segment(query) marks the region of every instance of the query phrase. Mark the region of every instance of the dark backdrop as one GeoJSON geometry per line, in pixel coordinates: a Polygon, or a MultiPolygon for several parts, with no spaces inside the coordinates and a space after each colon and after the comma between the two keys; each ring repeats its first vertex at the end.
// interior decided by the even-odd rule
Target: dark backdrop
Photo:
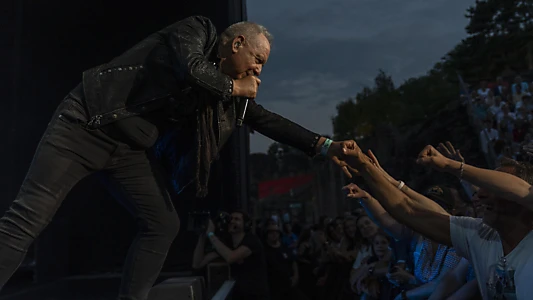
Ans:
{"type": "MultiPolygon", "coordinates": [[[[198,14],[210,17],[220,31],[228,25],[246,18],[245,0],[149,1],[137,2],[120,0],[66,1],[52,0],[46,1],[14,0],[5,2],[0,21],[0,96],[0,131],[2,138],[0,150],[0,212],[5,211],[13,200],[27,171],[39,140],[54,110],[66,94],[80,82],[82,71],[110,60],[148,35],[178,20],[191,15],[198,14]]],[[[79,183],[69,195],[53,221],[43,233],[28,256],[27,263],[36,260],[37,280],[43,281],[67,275],[120,271],[127,249],[136,229],[133,220],[107,192],[95,177],[91,176],[79,183]]],[[[214,165],[209,197],[203,200],[195,199],[191,191],[187,191],[174,201],[185,229],[188,212],[195,209],[215,211],[240,206],[246,209],[248,190],[247,158],[249,151],[248,129],[242,129],[236,133],[222,152],[220,162],[214,165]]],[[[195,236],[182,229],[168,257],[164,270],[173,271],[189,268],[195,236]]]]}

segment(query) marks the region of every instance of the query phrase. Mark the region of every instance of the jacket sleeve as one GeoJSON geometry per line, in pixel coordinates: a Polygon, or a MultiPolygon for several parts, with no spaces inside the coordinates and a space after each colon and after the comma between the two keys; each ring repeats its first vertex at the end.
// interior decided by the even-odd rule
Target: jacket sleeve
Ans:
{"type": "Polygon", "coordinates": [[[279,115],[269,111],[251,100],[249,103],[245,117],[244,122],[258,132],[278,142],[292,146],[304,152],[308,155],[312,157],[316,155],[316,151],[315,148],[318,141],[321,136],[304,128],[301,126],[279,115]]]}
{"type": "Polygon", "coordinates": [[[209,48],[216,52],[217,34],[216,29],[210,20],[204,17],[198,16],[194,16],[185,19],[169,27],[167,38],[167,42],[172,49],[175,56],[176,68],[176,73],[179,79],[187,81],[193,88],[197,87],[205,89],[226,100],[231,99],[233,84],[232,78],[220,72],[208,58],[209,54],[209,48]]]}

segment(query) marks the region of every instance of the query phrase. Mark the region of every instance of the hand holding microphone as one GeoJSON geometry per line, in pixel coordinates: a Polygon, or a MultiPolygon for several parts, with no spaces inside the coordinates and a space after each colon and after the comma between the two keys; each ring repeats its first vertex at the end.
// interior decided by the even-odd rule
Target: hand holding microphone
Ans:
{"type": "Polygon", "coordinates": [[[232,95],[233,96],[241,97],[251,99],[255,99],[257,95],[257,91],[261,81],[257,76],[247,76],[243,78],[234,80],[232,95]]]}
{"type": "Polygon", "coordinates": [[[244,121],[245,116],[248,105],[249,99],[254,99],[257,95],[257,90],[261,82],[261,80],[256,76],[248,76],[243,78],[234,80],[233,91],[232,95],[234,96],[241,97],[237,104],[237,115],[236,126],[241,127],[244,121]]]}

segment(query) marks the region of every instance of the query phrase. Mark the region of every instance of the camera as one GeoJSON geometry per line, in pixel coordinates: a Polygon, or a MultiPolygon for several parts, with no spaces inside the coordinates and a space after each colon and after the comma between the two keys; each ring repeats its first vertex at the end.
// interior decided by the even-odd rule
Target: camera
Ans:
{"type": "Polygon", "coordinates": [[[207,229],[208,223],[211,219],[215,227],[215,234],[218,235],[222,234],[227,233],[229,224],[231,220],[231,216],[228,212],[222,211],[217,213],[213,215],[208,211],[194,211],[189,213],[188,224],[188,230],[196,233],[197,234],[205,233],[207,229]]]}

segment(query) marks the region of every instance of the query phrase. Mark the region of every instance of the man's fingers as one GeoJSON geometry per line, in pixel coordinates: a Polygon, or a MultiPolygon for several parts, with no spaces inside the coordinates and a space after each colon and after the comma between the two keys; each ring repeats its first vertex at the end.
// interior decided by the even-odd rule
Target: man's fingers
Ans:
{"type": "Polygon", "coordinates": [[[343,161],[341,161],[338,157],[334,156],[335,157],[332,157],[333,162],[339,166],[340,166],[343,172],[348,178],[352,178],[352,174],[350,172],[348,168],[349,168],[347,164],[343,161]]]}
{"type": "Polygon", "coordinates": [[[442,143],[439,143],[438,147],[437,147],[439,151],[441,151],[445,156],[449,157],[453,154],[450,151],[450,150],[447,146],[442,143]]]}
{"type": "Polygon", "coordinates": [[[348,169],[349,168],[345,165],[341,167],[343,172],[344,172],[344,173],[348,178],[352,178],[352,175],[348,169]]]}
{"type": "Polygon", "coordinates": [[[360,172],[356,169],[349,167],[349,169],[352,175],[359,176],[360,176],[360,172]]]}
{"type": "Polygon", "coordinates": [[[379,168],[381,168],[380,164],[379,163],[379,162],[376,157],[372,151],[372,150],[369,149],[368,151],[368,155],[376,166],[379,168]]]}
{"type": "Polygon", "coordinates": [[[429,156],[434,152],[434,148],[430,145],[426,145],[423,150],[419,153],[418,158],[428,157],[429,156]]]}
{"type": "Polygon", "coordinates": [[[448,141],[445,142],[447,143],[445,143],[447,147],[452,154],[455,154],[456,152],[456,151],[452,143],[448,141]]]}
{"type": "Polygon", "coordinates": [[[461,153],[459,149],[457,151],[458,158],[459,157],[462,162],[465,162],[465,160],[461,153]]]}
{"type": "Polygon", "coordinates": [[[417,164],[422,165],[429,165],[431,162],[431,158],[426,156],[427,157],[419,157],[416,161],[417,164]]]}

